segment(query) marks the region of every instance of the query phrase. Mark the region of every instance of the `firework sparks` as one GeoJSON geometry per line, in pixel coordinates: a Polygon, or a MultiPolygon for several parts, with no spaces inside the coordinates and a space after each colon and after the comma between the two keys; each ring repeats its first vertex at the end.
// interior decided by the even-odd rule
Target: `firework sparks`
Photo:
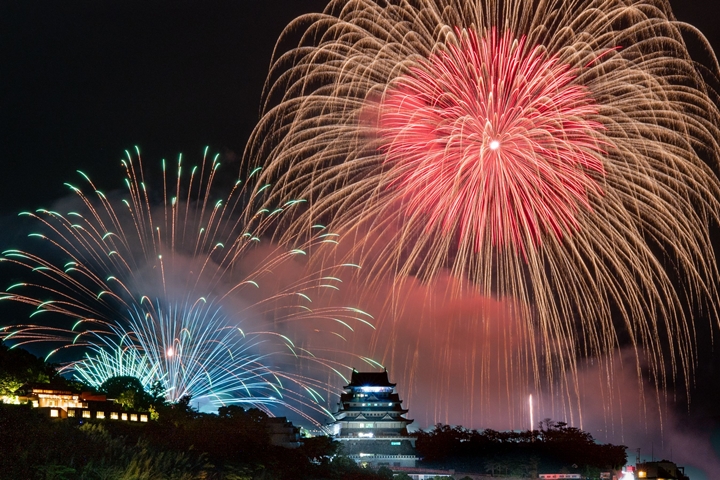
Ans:
{"type": "Polygon", "coordinates": [[[322,399],[331,387],[311,373],[319,366],[325,376],[342,372],[342,362],[315,357],[290,339],[288,324],[324,325],[335,334],[336,327],[352,330],[354,325],[369,324],[370,316],[355,308],[322,305],[312,308],[312,298],[325,289],[337,289],[340,279],[321,270],[287,279],[278,287],[273,272],[293,265],[297,258],[338,243],[335,236],[318,226],[307,242],[290,250],[262,246],[259,233],[296,202],[290,202],[275,210],[260,210],[247,215],[250,194],[245,182],[234,183],[228,196],[216,201],[217,157],[184,174],[181,160],[177,165],[177,179],[163,171],[161,192],[151,189],[140,159],[133,160],[130,154],[125,162],[127,194],[104,194],[83,174],[93,192],[89,195],[79,188],[69,186],[80,200],[80,207],[68,213],[45,210],[25,214],[40,224],[40,232],[29,236],[40,240],[41,253],[7,249],[1,258],[7,267],[19,266],[32,271],[34,281],[10,286],[1,299],[34,305],[37,324],[8,326],[0,330],[1,337],[18,345],[41,341],[60,349],[82,347],[87,356],[67,365],[81,379],[96,387],[112,376],[135,376],[147,387],[159,381],[172,402],[188,394],[203,405],[245,403],[267,409],[275,403],[299,411],[299,403],[323,413],[322,399]],[[72,321],[58,320],[57,313],[72,321]],[[152,207],[157,199],[162,206],[152,207]]]}
{"type": "Polygon", "coordinates": [[[684,45],[683,32],[707,43],[693,28],[675,21],[667,0],[620,1],[422,0],[415,2],[359,0],[350,3],[332,0],[322,15],[306,15],[293,22],[280,38],[266,87],[264,114],[245,153],[249,160],[266,163],[261,183],[277,183],[273,199],[304,198],[309,202],[286,234],[325,220],[334,231],[358,233],[355,253],[366,268],[429,280],[445,269],[475,286],[481,294],[513,298],[521,308],[536,350],[515,365],[532,364],[536,380],[557,368],[572,373],[577,356],[607,353],[620,344],[621,334],[636,346],[643,346],[658,380],[667,377],[665,355],[674,371],[691,372],[695,338],[686,306],[715,309],[717,270],[708,225],[718,224],[720,184],[716,175],[720,118],[715,91],[706,83],[717,78],[718,64],[710,52],[710,68],[695,64],[684,45]],[[672,339],[668,350],[661,348],[661,335],[672,339]]]}
{"type": "Polygon", "coordinates": [[[574,213],[581,207],[589,208],[588,192],[601,193],[593,173],[601,178],[604,171],[599,157],[602,152],[596,132],[602,129],[602,125],[590,119],[598,112],[586,88],[573,83],[574,77],[568,66],[546,56],[539,46],[526,53],[524,38],[518,41],[509,32],[499,39],[494,29],[481,41],[473,30],[455,32],[460,42],[432,55],[429,61],[411,69],[408,74],[396,79],[379,106],[378,134],[383,137],[384,161],[400,177],[394,187],[405,198],[404,207],[408,216],[426,218],[428,225],[438,225],[443,235],[459,233],[459,244],[471,242],[476,252],[486,243],[503,246],[511,241],[516,250],[524,251],[526,243],[539,243],[541,234],[549,232],[559,237],[578,228],[574,213]]]}

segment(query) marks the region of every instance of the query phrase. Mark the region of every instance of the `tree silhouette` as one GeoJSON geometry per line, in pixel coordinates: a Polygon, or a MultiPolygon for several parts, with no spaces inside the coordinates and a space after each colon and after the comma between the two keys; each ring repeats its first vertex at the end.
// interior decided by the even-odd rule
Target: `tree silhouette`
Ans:
{"type": "Polygon", "coordinates": [[[108,399],[113,399],[118,403],[129,409],[147,409],[151,403],[151,399],[150,395],[146,393],[142,384],[139,379],[131,376],[116,376],[108,379],[100,386],[99,391],[107,395],[108,399]]]}

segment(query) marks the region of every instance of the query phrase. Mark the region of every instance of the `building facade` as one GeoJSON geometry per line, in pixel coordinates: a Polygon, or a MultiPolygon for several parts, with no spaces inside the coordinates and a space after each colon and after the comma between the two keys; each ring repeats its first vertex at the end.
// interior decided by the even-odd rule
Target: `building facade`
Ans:
{"type": "Polygon", "coordinates": [[[300,439],[300,432],[299,428],[294,426],[286,417],[267,417],[264,421],[269,437],[271,445],[280,446],[287,448],[297,448],[301,446],[300,439]]]}
{"type": "Polygon", "coordinates": [[[149,413],[126,410],[120,405],[110,400],[107,400],[105,395],[101,395],[84,392],[80,393],[67,390],[53,388],[49,385],[43,384],[30,384],[22,387],[18,391],[17,399],[19,403],[29,403],[43,413],[52,418],[75,418],[80,420],[87,419],[114,420],[145,423],[149,421],[149,413]]]}
{"type": "Polygon", "coordinates": [[[361,372],[353,371],[350,383],[344,387],[345,392],[341,396],[338,410],[334,415],[334,422],[330,425],[332,436],[343,444],[342,453],[359,463],[373,466],[406,467],[415,467],[417,460],[415,445],[415,437],[408,435],[407,426],[413,421],[405,417],[408,411],[402,408],[402,401],[395,389],[396,384],[389,382],[387,371],[379,372],[361,372]]]}
{"type": "Polygon", "coordinates": [[[673,462],[666,460],[660,460],[662,461],[642,462],[638,463],[636,467],[637,479],[655,480],[688,480],[688,478],[685,474],[684,467],[679,467],[673,462]]]}

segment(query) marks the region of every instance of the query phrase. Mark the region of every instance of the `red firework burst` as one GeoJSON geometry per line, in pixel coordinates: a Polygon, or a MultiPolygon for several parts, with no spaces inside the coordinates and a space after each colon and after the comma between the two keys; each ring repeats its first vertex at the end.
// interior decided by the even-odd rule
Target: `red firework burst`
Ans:
{"type": "Polygon", "coordinates": [[[601,158],[603,151],[597,133],[603,126],[593,119],[599,111],[587,88],[576,82],[577,72],[546,52],[542,46],[528,47],[524,38],[516,39],[509,31],[500,37],[494,29],[480,40],[472,29],[458,31],[459,41],[434,54],[391,84],[380,103],[379,132],[384,141],[385,162],[394,171],[392,188],[399,188],[408,216],[427,216],[427,225],[458,234],[461,245],[470,242],[477,251],[489,240],[496,246],[513,246],[522,252],[540,242],[544,234],[551,233],[559,239],[578,228],[577,213],[582,208],[590,208],[589,194],[603,194],[598,182],[605,176],[601,158]]]}

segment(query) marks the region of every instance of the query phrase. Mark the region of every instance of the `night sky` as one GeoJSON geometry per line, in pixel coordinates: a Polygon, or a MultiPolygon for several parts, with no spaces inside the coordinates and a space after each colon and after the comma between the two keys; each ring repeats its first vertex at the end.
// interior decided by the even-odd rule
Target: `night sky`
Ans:
{"type": "MultiPolygon", "coordinates": [[[[139,145],[147,159],[174,158],[180,151],[189,158],[208,146],[212,151],[241,154],[248,136],[258,118],[259,102],[275,39],[291,19],[304,12],[322,11],[325,0],[217,0],[209,2],[191,1],[80,1],[10,0],[0,4],[0,57],[3,67],[0,76],[0,161],[3,173],[0,195],[0,215],[45,205],[67,192],[62,182],[73,180],[77,169],[87,170],[98,183],[111,186],[121,170],[114,170],[124,150],[139,145]]],[[[679,0],[672,2],[677,16],[700,28],[714,45],[720,45],[720,32],[716,27],[718,6],[710,0],[688,2],[679,0]]]]}
{"type": "MultiPolygon", "coordinates": [[[[139,146],[148,165],[163,158],[174,159],[181,151],[186,159],[200,158],[205,146],[224,155],[226,161],[239,160],[247,139],[258,118],[261,93],[275,41],[287,22],[304,12],[322,11],[325,0],[102,1],[6,0],[0,6],[0,137],[2,144],[0,151],[0,241],[16,243],[25,233],[12,230],[18,211],[48,206],[69,193],[62,183],[78,181],[77,169],[84,170],[103,188],[119,188],[123,173],[119,162],[124,150],[139,146]]],[[[673,0],[676,17],[697,26],[720,52],[720,31],[717,27],[720,7],[715,0],[673,0]]],[[[713,399],[717,389],[705,388],[715,379],[720,384],[710,352],[702,357],[695,403],[686,422],[720,420],[720,412],[713,399]]]]}

